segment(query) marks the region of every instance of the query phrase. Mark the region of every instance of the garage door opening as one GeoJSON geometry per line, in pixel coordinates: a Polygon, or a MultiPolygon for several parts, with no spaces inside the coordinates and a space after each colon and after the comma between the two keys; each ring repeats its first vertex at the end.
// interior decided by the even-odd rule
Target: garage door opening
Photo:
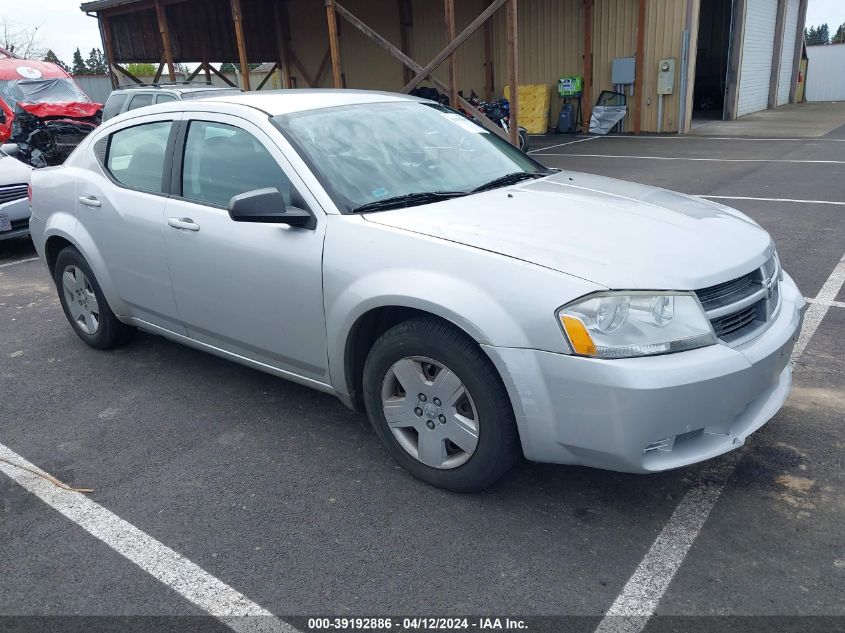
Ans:
{"type": "Polygon", "coordinates": [[[727,86],[727,75],[731,34],[732,0],[701,0],[696,67],[694,84],[693,119],[692,126],[711,121],[724,119],[724,109],[727,86]]]}

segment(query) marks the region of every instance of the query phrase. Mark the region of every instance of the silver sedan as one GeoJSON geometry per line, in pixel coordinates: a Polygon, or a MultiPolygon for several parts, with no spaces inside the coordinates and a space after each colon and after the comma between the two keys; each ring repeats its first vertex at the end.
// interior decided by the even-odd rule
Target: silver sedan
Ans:
{"type": "Polygon", "coordinates": [[[97,349],[119,346],[138,328],[335,395],[350,407],[366,411],[381,442],[400,465],[422,480],[455,491],[479,490],[497,481],[519,458],[643,473],[680,467],[733,450],[777,412],[791,388],[789,356],[800,329],[805,304],[764,229],[736,210],[682,194],[582,173],[550,171],[472,121],[436,103],[400,95],[361,91],[285,91],[226,96],[143,108],[114,118],[87,137],[62,167],[34,172],[31,230],[38,251],[54,279],[68,320],[81,339],[97,349]]]}

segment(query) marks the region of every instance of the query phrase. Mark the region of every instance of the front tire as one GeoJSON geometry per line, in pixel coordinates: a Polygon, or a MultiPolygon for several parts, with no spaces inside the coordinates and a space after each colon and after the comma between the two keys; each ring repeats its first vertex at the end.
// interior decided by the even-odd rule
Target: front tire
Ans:
{"type": "Polygon", "coordinates": [[[384,333],[374,344],[365,363],[363,385],[365,403],[369,418],[379,438],[396,461],[412,475],[437,487],[460,492],[476,492],[491,486],[511,468],[519,457],[519,439],[508,394],[494,366],[474,341],[461,331],[447,323],[431,317],[420,317],[400,323],[384,333]]]}
{"type": "Polygon", "coordinates": [[[58,254],[54,271],[54,278],[63,310],[69,322],[78,336],[91,347],[104,350],[118,347],[128,342],[135,333],[135,329],[119,321],[111,310],[89,265],[76,248],[68,246],[58,254]]]}

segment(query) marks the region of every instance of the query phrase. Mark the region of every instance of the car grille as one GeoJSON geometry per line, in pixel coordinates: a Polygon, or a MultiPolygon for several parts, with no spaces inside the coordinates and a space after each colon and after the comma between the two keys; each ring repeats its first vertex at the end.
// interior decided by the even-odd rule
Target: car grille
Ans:
{"type": "Polygon", "coordinates": [[[0,187],[0,204],[7,203],[16,200],[26,198],[28,194],[26,184],[14,184],[0,187]]]}
{"type": "Polygon", "coordinates": [[[779,302],[779,278],[781,272],[777,258],[774,254],[762,267],[738,278],[695,291],[719,339],[730,344],[740,344],[760,331],[771,321],[779,302]]]}

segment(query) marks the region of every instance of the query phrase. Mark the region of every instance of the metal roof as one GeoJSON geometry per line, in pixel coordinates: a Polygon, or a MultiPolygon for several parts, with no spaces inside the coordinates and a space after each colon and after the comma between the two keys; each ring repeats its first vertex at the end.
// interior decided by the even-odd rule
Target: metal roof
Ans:
{"type": "Polygon", "coordinates": [[[96,12],[102,10],[143,1],[144,0],[94,0],[94,1],[82,3],[80,9],[85,12],[96,12]]]}

